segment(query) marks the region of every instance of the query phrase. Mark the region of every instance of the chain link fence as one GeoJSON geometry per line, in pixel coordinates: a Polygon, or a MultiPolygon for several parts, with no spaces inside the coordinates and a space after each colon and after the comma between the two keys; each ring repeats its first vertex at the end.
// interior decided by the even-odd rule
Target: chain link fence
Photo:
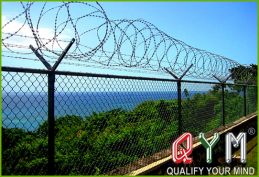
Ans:
{"type": "Polygon", "coordinates": [[[245,110],[244,105],[245,107],[244,100],[244,87],[239,85],[226,85],[225,90],[225,123],[227,124],[233,122],[241,117],[245,115],[245,110]]]}
{"type": "Polygon", "coordinates": [[[221,98],[220,91],[216,88],[215,84],[207,83],[192,83],[184,82],[182,85],[182,96],[187,98],[182,101],[183,111],[182,110],[183,118],[183,132],[189,132],[193,134],[193,136],[197,136],[201,132],[207,132],[213,129],[222,125],[221,102],[221,98]],[[194,89],[194,94],[189,94],[193,91],[194,89]]]}
{"type": "Polygon", "coordinates": [[[38,130],[42,123],[47,121],[47,106],[48,102],[47,91],[47,74],[36,73],[8,72],[3,71],[2,74],[2,168],[2,174],[15,175],[38,174],[45,174],[47,169],[46,165],[48,160],[47,156],[48,150],[48,146],[47,137],[39,137],[38,130]]]}
{"type": "Polygon", "coordinates": [[[224,98],[224,105],[222,99],[221,85],[217,83],[186,81],[182,81],[180,87],[180,94],[178,94],[179,86],[175,80],[100,75],[73,73],[55,72],[55,95],[54,99],[55,125],[49,125],[48,116],[48,76],[49,72],[40,70],[19,70],[12,68],[3,68],[2,77],[2,103],[3,107],[2,118],[2,165],[3,169],[2,174],[7,175],[43,175],[48,174],[49,162],[49,127],[54,126],[53,134],[55,151],[53,168],[56,175],[90,175],[109,174],[113,171],[140,160],[144,163],[146,158],[156,153],[169,149],[173,140],[182,132],[188,131],[196,135],[200,132],[206,132],[225,124],[233,122],[243,116],[257,111],[257,86],[225,85],[224,98]],[[223,119],[223,107],[225,114],[223,119]]]}
{"type": "Polygon", "coordinates": [[[256,98],[258,97],[257,92],[257,87],[249,86],[247,86],[247,92],[246,90],[247,95],[246,100],[246,104],[247,108],[246,109],[248,114],[250,114],[257,111],[257,100],[256,98]]]}
{"type": "Polygon", "coordinates": [[[137,160],[142,157],[146,157],[162,150],[170,147],[170,143],[177,133],[177,127],[175,127],[177,119],[174,114],[175,108],[171,102],[177,96],[175,83],[167,81],[145,80],[138,80],[114,78],[73,76],[65,75],[56,75],[56,95],[55,100],[57,113],[56,128],[57,128],[56,143],[57,174],[100,174],[107,173],[118,167],[121,167],[137,160]]]}

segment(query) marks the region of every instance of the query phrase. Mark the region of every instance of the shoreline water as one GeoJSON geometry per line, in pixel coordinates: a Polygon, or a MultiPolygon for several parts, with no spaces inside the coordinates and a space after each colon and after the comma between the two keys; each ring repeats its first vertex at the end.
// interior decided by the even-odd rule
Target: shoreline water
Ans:
{"type": "MultiPolygon", "coordinates": [[[[163,92],[160,91],[156,92],[83,92],[55,92],[55,116],[59,117],[67,115],[75,115],[83,117],[91,116],[94,112],[97,113],[104,112],[120,108],[128,111],[134,109],[138,105],[146,101],[166,100],[170,100],[177,99],[177,91],[168,92],[170,91],[163,92]]],[[[31,131],[35,130],[43,121],[47,120],[47,92],[28,92],[24,93],[20,92],[12,92],[6,93],[6,92],[2,94],[2,107],[3,105],[2,114],[2,124],[4,128],[20,128],[31,131]]],[[[189,91],[189,96],[191,97],[196,94],[203,94],[207,91],[189,91]]],[[[184,93],[183,92],[182,97],[184,100],[186,97],[184,93]]]]}

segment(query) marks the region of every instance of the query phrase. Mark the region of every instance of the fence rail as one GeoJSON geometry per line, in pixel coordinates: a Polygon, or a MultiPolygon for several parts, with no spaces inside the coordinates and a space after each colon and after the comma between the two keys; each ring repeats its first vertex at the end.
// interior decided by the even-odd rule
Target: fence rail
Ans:
{"type": "Polygon", "coordinates": [[[196,135],[200,132],[205,132],[217,127],[234,121],[241,117],[257,111],[257,86],[240,84],[152,78],[69,72],[6,67],[2,67],[2,98],[3,110],[2,114],[3,152],[2,166],[4,175],[37,174],[78,174],[82,175],[105,174],[117,168],[122,167],[142,158],[169,148],[172,140],[184,131],[188,131],[196,135]]]}

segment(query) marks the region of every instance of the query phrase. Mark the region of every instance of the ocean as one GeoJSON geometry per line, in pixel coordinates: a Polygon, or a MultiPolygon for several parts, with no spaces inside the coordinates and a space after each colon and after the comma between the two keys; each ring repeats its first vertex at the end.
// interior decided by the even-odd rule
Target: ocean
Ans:
{"type": "MultiPolygon", "coordinates": [[[[148,100],[171,100],[177,98],[177,92],[174,91],[170,92],[163,92],[158,92],[83,92],[85,93],[77,92],[55,92],[55,117],[58,117],[66,115],[77,115],[83,117],[90,116],[94,112],[96,113],[103,112],[118,108],[121,108],[125,110],[132,110],[138,105],[148,100]]],[[[47,93],[29,92],[24,93],[18,92],[8,92],[10,93],[2,92],[2,126],[5,128],[21,128],[30,131],[37,129],[40,124],[47,119],[48,102],[48,98],[47,93]]],[[[203,91],[189,91],[190,97],[198,93],[206,93],[203,91]]],[[[183,93],[181,98],[185,99],[185,95],[183,93]]]]}

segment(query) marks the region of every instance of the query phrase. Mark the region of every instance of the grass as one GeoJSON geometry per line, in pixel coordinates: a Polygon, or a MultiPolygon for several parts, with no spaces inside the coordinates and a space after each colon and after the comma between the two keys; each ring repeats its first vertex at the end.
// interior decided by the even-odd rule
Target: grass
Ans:
{"type": "MultiPolygon", "coordinates": [[[[255,176],[257,173],[257,145],[255,146],[251,149],[247,155],[247,162],[245,166],[248,167],[253,167],[255,170],[255,176]]],[[[254,139],[252,140],[253,142],[255,138],[255,141],[257,141],[255,137],[254,139]]]]}

